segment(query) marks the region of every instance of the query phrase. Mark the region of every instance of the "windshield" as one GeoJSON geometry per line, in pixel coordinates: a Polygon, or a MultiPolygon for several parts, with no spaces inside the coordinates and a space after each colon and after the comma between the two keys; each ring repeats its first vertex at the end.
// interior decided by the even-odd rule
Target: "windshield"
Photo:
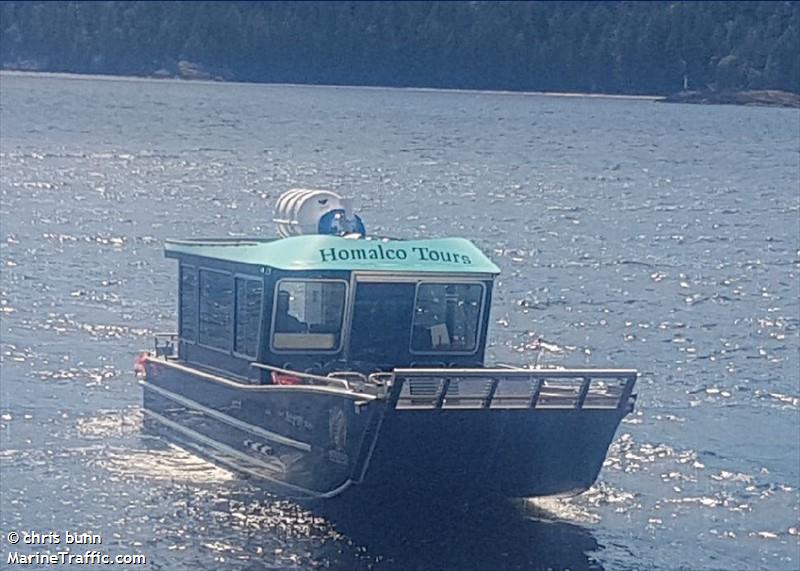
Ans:
{"type": "Polygon", "coordinates": [[[278,281],[273,316],[273,325],[272,348],[281,351],[336,351],[340,345],[343,313],[345,304],[346,282],[331,280],[287,280],[278,281]]]}
{"type": "Polygon", "coordinates": [[[471,353],[477,350],[480,322],[484,293],[484,284],[476,283],[447,284],[443,283],[420,283],[417,288],[412,329],[411,349],[412,353],[471,353]]]}

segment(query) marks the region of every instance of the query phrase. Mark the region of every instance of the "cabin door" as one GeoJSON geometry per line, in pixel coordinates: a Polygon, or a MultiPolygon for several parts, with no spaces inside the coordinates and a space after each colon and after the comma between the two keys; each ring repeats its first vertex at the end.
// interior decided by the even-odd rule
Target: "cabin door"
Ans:
{"type": "Polygon", "coordinates": [[[416,287],[415,283],[395,283],[357,282],[351,330],[350,359],[383,368],[407,365],[410,358],[410,343],[411,325],[416,287]]]}

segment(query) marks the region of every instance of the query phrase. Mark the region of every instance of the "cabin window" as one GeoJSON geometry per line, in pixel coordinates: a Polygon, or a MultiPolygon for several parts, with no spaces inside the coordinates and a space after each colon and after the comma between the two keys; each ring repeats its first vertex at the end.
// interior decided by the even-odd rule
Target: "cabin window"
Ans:
{"type": "Polygon", "coordinates": [[[380,366],[407,362],[416,287],[416,282],[371,282],[359,281],[356,287],[349,341],[350,357],[355,360],[373,363],[380,366]]]}
{"type": "Polygon", "coordinates": [[[233,277],[228,273],[209,270],[199,270],[200,293],[199,332],[199,342],[206,346],[226,351],[230,351],[232,333],[233,309],[234,304],[233,277]]]}
{"type": "Polygon", "coordinates": [[[180,317],[179,326],[179,337],[187,341],[195,342],[197,335],[198,304],[197,289],[197,269],[193,266],[181,264],[180,269],[179,306],[180,317]]]}
{"type": "Polygon", "coordinates": [[[419,283],[417,290],[412,328],[411,353],[473,353],[477,350],[484,293],[484,285],[479,283],[459,283],[455,284],[433,283],[419,283]]]}
{"type": "Polygon", "coordinates": [[[241,278],[236,277],[236,313],[234,347],[234,352],[253,358],[257,356],[258,341],[262,302],[263,284],[261,280],[241,278]]]}
{"type": "Polygon", "coordinates": [[[339,349],[340,344],[347,285],[345,281],[331,280],[285,280],[278,281],[274,303],[272,347],[276,351],[333,352],[339,349]]]}

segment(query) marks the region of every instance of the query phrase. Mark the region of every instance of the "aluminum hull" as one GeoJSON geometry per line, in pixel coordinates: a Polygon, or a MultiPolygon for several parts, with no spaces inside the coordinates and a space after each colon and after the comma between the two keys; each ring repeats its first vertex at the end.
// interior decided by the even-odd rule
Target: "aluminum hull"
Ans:
{"type": "MultiPolygon", "coordinates": [[[[169,434],[217,462],[260,480],[268,490],[295,498],[317,499],[409,494],[416,498],[435,497],[469,498],[478,496],[525,497],[579,493],[594,484],[620,421],[628,411],[632,382],[622,385],[615,406],[553,406],[553,400],[546,403],[542,380],[533,397],[500,396],[497,381],[492,385],[498,394],[480,403],[469,392],[469,380],[462,377],[459,396],[454,396],[447,377],[436,390],[422,390],[430,386],[430,376],[395,381],[395,386],[380,396],[328,387],[252,385],[156,357],[147,361],[144,388],[144,408],[147,425],[169,434]]],[[[573,398],[590,401],[592,393],[578,389],[573,398]]],[[[596,393],[596,405],[608,395],[596,393]]]]}

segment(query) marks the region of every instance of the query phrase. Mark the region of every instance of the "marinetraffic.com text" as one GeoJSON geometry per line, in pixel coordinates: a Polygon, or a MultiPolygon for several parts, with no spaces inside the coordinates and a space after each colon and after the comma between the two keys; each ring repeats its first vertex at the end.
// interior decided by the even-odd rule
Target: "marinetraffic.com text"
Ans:
{"type": "Polygon", "coordinates": [[[15,565],[34,566],[80,565],[144,565],[148,562],[143,554],[112,554],[102,550],[103,541],[100,534],[88,532],[64,531],[43,531],[21,530],[6,533],[4,538],[9,550],[0,560],[0,567],[4,563],[9,566],[15,565]]]}

